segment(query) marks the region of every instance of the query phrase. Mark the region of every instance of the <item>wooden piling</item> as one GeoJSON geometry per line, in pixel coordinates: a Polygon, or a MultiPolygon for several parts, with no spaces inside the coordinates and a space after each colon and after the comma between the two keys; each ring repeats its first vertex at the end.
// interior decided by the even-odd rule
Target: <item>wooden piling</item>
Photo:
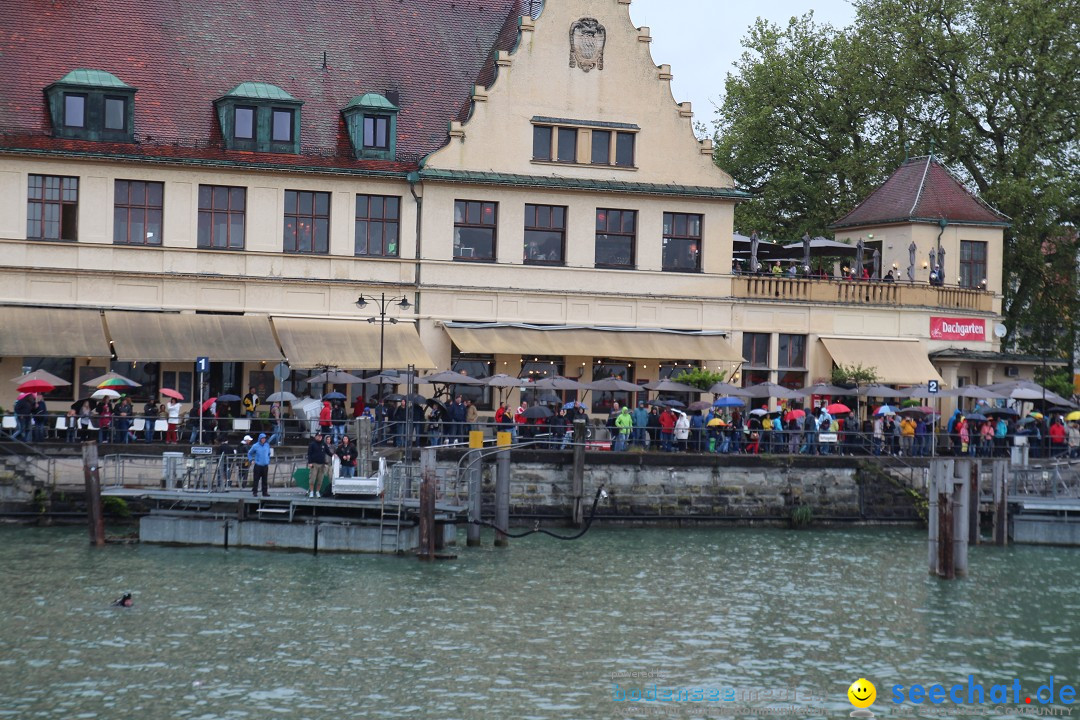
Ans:
{"type": "Polygon", "coordinates": [[[435,559],[435,509],[436,487],[436,455],[434,447],[428,447],[421,450],[421,481],[419,499],[419,547],[418,556],[420,560],[429,561],[435,559]]]}
{"type": "Polygon", "coordinates": [[[980,542],[980,525],[979,518],[981,461],[972,460],[969,478],[967,506],[968,510],[967,520],[968,528],[968,543],[977,546],[980,542]]]}
{"type": "Polygon", "coordinates": [[[952,580],[958,574],[966,574],[968,566],[968,542],[970,534],[969,521],[970,514],[972,461],[936,459],[931,462],[928,494],[930,506],[929,519],[929,542],[928,547],[930,574],[952,580]]]}
{"type": "Polygon", "coordinates": [[[496,465],[496,479],[495,498],[496,504],[495,523],[497,528],[494,546],[501,547],[508,547],[508,538],[503,530],[507,530],[509,523],[510,479],[510,449],[508,448],[498,453],[496,465]]]}
{"type": "Polygon", "coordinates": [[[582,417],[574,420],[573,429],[573,458],[571,491],[572,509],[571,523],[573,527],[582,527],[584,520],[584,482],[586,422],[582,417]]]}
{"type": "Polygon", "coordinates": [[[466,481],[468,489],[469,515],[474,521],[467,526],[467,546],[472,547],[481,546],[481,525],[477,521],[481,519],[482,509],[482,465],[481,454],[479,450],[472,450],[466,463],[466,481]]]}
{"type": "Polygon", "coordinates": [[[87,515],[89,531],[90,543],[99,547],[105,545],[105,534],[98,461],[98,451],[96,442],[89,441],[82,444],[82,451],[87,508],[87,515]]]}
{"type": "Polygon", "coordinates": [[[372,469],[372,441],[373,437],[372,428],[373,423],[365,417],[356,420],[357,434],[356,440],[357,456],[357,474],[362,477],[367,477],[371,475],[372,469]]]}
{"type": "Polygon", "coordinates": [[[1008,544],[1008,474],[1009,462],[1006,458],[993,461],[993,501],[994,505],[993,514],[993,541],[995,545],[1004,547],[1008,544]]]}

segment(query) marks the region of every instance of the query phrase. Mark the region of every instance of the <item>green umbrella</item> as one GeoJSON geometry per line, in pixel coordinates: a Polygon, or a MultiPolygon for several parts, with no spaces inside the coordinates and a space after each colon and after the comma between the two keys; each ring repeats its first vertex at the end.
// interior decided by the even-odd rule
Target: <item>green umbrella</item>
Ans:
{"type": "MultiPolygon", "coordinates": [[[[295,470],[292,477],[297,486],[305,490],[309,490],[309,470],[306,466],[295,470]]],[[[330,479],[324,476],[321,489],[319,490],[320,494],[328,494],[330,490],[330,479]]]]}

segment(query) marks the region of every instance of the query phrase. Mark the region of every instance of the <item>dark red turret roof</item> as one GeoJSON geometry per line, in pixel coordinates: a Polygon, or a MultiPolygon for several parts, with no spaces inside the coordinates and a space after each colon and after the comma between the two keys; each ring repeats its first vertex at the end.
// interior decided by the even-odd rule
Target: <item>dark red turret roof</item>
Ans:
{"type": "Polygon", "coordinates": [[[510,49],[517,38],[517,18],[523,11],[523,0],[317,0],[301,3],[260,0],[189,0],[118,0],[110,2],[8,2],[0,29],[0,77],[4,78],[0,111],[0,147],[71,152],[72,144],[49,138],[51,130],[43,89],[76,68],[106,70],[135,88],[135,144],[86,143],[103,152],[152,157],[166,146],[173,148],[161,155],[219,159],[225,154],[213,102],[244,81],[276,84],[302,102],[301,156],[263,155],[257,159],[291,165],[377,166],[394,172],[403,162],[414,167],[420,158],[445,144],[449,121],[461,116],[475,83],[487,84],[493,77],[492,51],[510,49]],[[356,95],[397,91],[398,117],[397,162],[354,161],[340,111],[356,95]]]}
{"type": "Polygon", "coordinates": [[[840,228],[910,222],[926,222],[937,223],[943,219],[955,224],[1008,225],[1009,219],[970,192],[934,155],[908,159],[889,178],[854,209],[829,227],[840,228]]]}

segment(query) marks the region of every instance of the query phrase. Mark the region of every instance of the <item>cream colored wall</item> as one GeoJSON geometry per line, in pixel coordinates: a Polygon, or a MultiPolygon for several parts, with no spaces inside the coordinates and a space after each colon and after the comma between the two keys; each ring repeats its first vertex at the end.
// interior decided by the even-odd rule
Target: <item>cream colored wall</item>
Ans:
{"type": "Polygon", "coordinates": [[[693,133],[688,103],[680,109],[672,95],[669,71],[666,66],[658,68],[651,55],[648,28],[635,28],[629,18],[629,3],[625,0],[578,0],[574,2],[547,2],[534,27],[526,20],[519,46],[512,55],[501,55],[497,80],[485,91],[481,89],[471,117],[457,129],[464,133],[430,156],[426,165],[431,168],[518,173],[522,174],[670,184],[733,187],[732,178],[713,164],[710,145],[699,143],[693,133]],[[639,125],[640,129],[636,141],[636,170],[532,162],[532,120],[535,116],[639,125]],[[569,65],[571,24],[584,17],[596,18],[606,29],[603,69],[594,68],[587,72],[569,65]]]}

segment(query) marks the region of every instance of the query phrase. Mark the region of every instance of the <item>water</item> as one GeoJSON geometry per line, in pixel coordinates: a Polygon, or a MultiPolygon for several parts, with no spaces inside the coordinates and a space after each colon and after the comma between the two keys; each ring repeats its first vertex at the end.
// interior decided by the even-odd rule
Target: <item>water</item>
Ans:
{"type": "MultiPolygon", "coordinates": [[[[969,672],[986,686],[1019,678],[1028,695],[1054,675],[1057,683],[1080,681],[1080,551],[1034,547],[972,548],[969,579],[948,583],[927,577],[925,533],[906,529],[862,529],[800,532],[780,530],[593,530],[580,541],[562,542],[537,536],[515,541],[510,549],[461,549],[456,561],[427,564],[404,558],[141,546],[88,547],[84,529],[0,528],[0,718],[537,718],[611,718],[643,707],[613,702],[613,685],[725,688],[760,691],[792,687],[820,695],[798,705],[823,708],[810,716],[847,716],[846,687],[862,675],[878,684],[877,713],[911,717],[887,702],[892,684],[965,682],[969,672]],[[135,593],[135,607],[124,611],[107,606],[126,589],[135,593]],[[663,672],[653,679],[612,678],[612,672],[663,672]]],[[[667,717],[717,717],[719,704],[681,702],[649,705],[667,717]]],[[[771,706],[759,697],[736,705],[771,706]]]]}

